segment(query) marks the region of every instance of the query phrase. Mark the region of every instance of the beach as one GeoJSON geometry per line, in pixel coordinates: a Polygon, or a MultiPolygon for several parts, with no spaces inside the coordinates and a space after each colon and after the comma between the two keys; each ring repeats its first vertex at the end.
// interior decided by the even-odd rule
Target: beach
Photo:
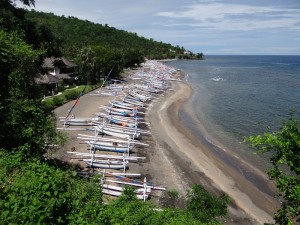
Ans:
{"type": "MultiPolygon", "coordinates": [[[[146,161],[130,165],[128,172],[136,173],[140,173],[150,181],[156,185],[167,187],[167,190],[174,190],[178,191],[180,197],[177,203],[173,203],[179,205],[184,204],[179,200],[184,197],[186,193],[194,183],[203,185],[208,190],[217,195],[224,193],[230,196],[232,202],[228,209],[229,213],[229,217],[223,221],[226,224],[262,224],[267,222],[271,223],[273,214],[278,204],[272,197],[260,191],[251,183],[225,163],[216,155],[211,153],[209,147],[204,144],[190,131],[186,128],[180,120],[179,113],[180,109],[192,95],[193,91],[190,85],[183,81],[170,81],[171,88],[159,96],[159,98],[147,109],[145,119],[150,125],[142,127],[151,130],[151,135],[143,136],[141,141],[150,145],[147,147],[137,146],[134,155],[146,157],[146,161]]],[[[107,105],[109,100],[115,97],[102,97],[86,94],[81,97],[79,102],[73,112],[77,117],[90,117],[99,112],[99,105],[107,105]]],[[[87,146],[80,141],[77,137],[78,133],[88,134],[93,135],[91,131],[84,130],[80,131],[66,131],[68,140],[62,148],[57,152],[57,157],[71,163],[77,164],[78,160],[65,153],[68,151],[88,152],[87,146]]],[[[54,110],[57,117],[65,116],[68,110],[74,102],[72,101],[54,110]]],[[[157,202],[163,205],[167,205],[167,192],[159,192],[157,195],[157,202]]],[[[58,121],[58,127],[63,126],[58,121]]],[[[176,73],[182,75],[181,71],[176,73]]]]}

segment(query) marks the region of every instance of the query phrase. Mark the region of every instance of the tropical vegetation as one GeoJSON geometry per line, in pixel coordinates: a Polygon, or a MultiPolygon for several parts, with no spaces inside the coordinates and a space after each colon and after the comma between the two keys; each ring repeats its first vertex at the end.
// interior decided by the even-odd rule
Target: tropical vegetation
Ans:
{"type": "Polygon", "coordinates": [[[300,129],[299,122],[291,113],[290,119],[284,122],[283,126],[279,131],[271,132],[267,132],[262,135],[254,135],[244,139],[261,152],[261,153],[272,152],[271,160],[272,166],[268,172],[269,178],[275,181],[277,188],[277,197],[281,203],[281,207],[277,211],[274,217],[276,224],[289,225],[300,223],[300,129]]]}

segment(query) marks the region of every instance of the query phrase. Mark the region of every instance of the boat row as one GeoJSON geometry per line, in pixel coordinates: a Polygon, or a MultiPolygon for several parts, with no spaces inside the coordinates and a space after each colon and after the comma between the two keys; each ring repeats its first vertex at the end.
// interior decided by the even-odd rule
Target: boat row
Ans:
{"type": "MultiPolygon", "coordinates": [[[[162,64],[157,64],[151,61],[147,61],[141,71],[134,74],[131,78],[134,82],[134,84],[125,85],[125,83],[108,87],[107,86],[105,91],[101,90],[94,91],[93,95],[97,96],[103,93],[115,93],[108,96],[115,96],[114,100],[109,100],[107,105],[103,105],[99,106],[100,111],[91,118],[80,118],[70,117],[66,119],[61,118],[61,122],[66,126],[89,126],[86,130],[90,130],[92,134],[78,134],[77,138],[81,140],[81,144],[85,144],[90,152],[67,152],[74,155],[87,165],[87,168],[93,169],[93,173],[101,171],[104,177],[108,176],[112,179],[103,179],[101,185],[103,194],[114,196],[120,196],[124,190],[124,185],[129,185],[136,188],[135,193],[138,199],[145,200],[150,197],[153,190],[166,190],[161,187],[155,187],[144,179],[144,181],[135,182],[127,176],[137,175],[126,172],[131,164],[140,162],[146,158],[131,155],[135,153],[139,151],[147,151],[147,148],[134,148],[138,145],[146,147],[149,145],[142,142],[143,136],[152,134],[144,128],[149,124],[142,119],[147,113],[146,109],[152,106],[152,102],[159,100],[159,95],[169,88],[167,80],[171,80],[171,75],[174,71],[174,69],[167,67],[162,64]],[[118,170],[122,170],[122,172],[114,172],[118,170]]],[[[81,175],[91,174],[91,172],[81,173],[81,175]]]]}

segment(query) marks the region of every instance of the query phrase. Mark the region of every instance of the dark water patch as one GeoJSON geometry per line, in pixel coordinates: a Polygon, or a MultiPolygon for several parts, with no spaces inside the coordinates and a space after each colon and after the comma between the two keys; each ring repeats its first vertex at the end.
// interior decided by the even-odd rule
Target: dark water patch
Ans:
{"type": "Polygon", "coordinates": [[[180,120],[184,123],[189,130],[198,138],[199,142],[203,144],[213,153],[214,153],[217,158],[218,158],[227,165],[234,169],[261,191],[267,194],[272,197],[274,197],[274,191],[269,187],[268,183],[263,177],[252,171],[243,163],[241,159],[232,154],[231,153],[231,152],[227,150],[225,151],[220,147],[216,145],[209,139],[202,134],[201,131],[194,126],[194,123],[191,118],[186,114],[184,110],[180,110],[179,115],[180,120]]]}

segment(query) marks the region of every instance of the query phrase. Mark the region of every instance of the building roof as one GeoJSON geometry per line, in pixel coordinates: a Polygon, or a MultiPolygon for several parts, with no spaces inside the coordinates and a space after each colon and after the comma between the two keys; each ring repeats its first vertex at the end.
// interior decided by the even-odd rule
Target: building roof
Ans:
{"type": "Polygon", "coordinates": [[[43,74],[45,75],[41,75],[35,78],[35,82],[38,84],[53,84],[61,82],[59,81],[61,80],[57,77],[50,74],[43,74]]]}
{"type": "Polygon", "coordinates": [[[69,76],[71,74],[59,74],[55,75],[57,78],[64,79],[69,79],[73,78],[69,76]]]}
{"type": "Polygon", "coordinates": [[[63,67],[70,68],[77,67],[77,65],[71,62],[64,57],[57,58],[53,57],[49,57],[51,58],[45,58],[43,63],[43,67],[46,68],[54,68],[55,65],[59,67],[63,67]]]}

